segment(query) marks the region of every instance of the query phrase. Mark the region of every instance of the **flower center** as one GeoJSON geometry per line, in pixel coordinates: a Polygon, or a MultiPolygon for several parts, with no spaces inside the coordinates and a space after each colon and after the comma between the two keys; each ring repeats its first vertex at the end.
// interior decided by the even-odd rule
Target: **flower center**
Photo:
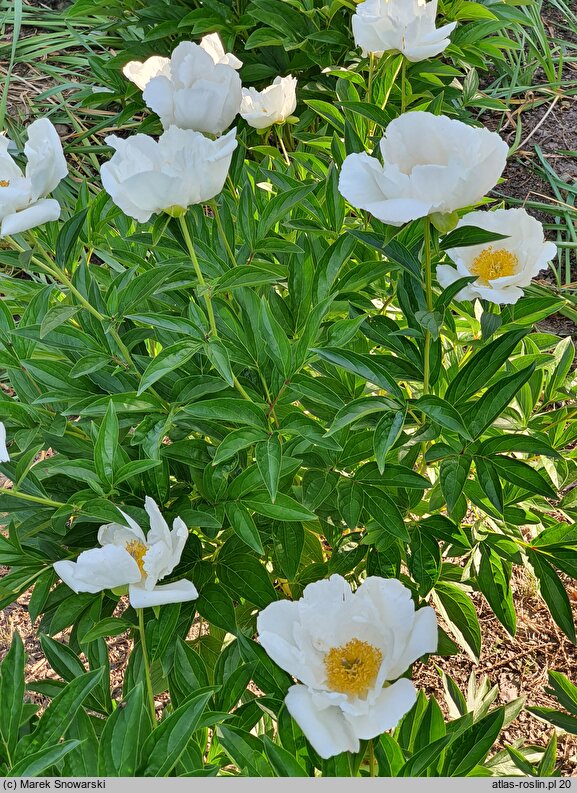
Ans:
{"type": "Polygon", "coordinates": [[[365,695],[374,683],[382,661],[382,654],[379,649],[366,642],[354,638],[342,646],[330,649],[326,654],[324,660],[327,678],[327,683],[330,689],[344,694],[361,697],[365,695]]]}
{"type": "Polygon", "coordinates": [[[138,540],[132,540],[127,543],[125,547],[128,552],[136,562],[142,575],[145,576],[144,565],[144,556],[148,550],[147,546],[138,540]]]}
{"type": "Polygon", "coordinates": [[[0,179],[0,187],[9,187],[10,183],[10,180],[0,179]]]}
{"type": "Polygon", "coordinates": [[[471,274],[478,276],[481,283],[487,284],[492,280],[497,278],[514,274],[517,270],[519,262],[517,256],[505,249],[497,250],[493,250],[491,245],[482,251],[473,262],[471,268],[471,274]]]}

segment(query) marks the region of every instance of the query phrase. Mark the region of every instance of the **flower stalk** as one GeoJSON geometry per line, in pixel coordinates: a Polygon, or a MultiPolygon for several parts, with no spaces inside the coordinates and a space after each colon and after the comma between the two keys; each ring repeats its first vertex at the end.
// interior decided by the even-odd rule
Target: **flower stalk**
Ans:
{"type": "Polygon", "coordinates": [[[147,696],[149,709],[152,721],[153,728],[157,726],[156,712],[153,688],[152,683],[150,662],[147,649],[143,608],[136,609],[138,616],[138,622],[141,650],[142,650],[143,664],[146,683],[147,696]]]}

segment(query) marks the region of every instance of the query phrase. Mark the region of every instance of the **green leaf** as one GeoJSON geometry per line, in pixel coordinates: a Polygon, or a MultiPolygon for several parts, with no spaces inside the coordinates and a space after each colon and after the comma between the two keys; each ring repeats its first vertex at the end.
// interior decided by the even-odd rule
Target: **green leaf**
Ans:
{"type": "Polygon", "coordinates": [[[487,715],[462,733],[453,742],[447,756],[446,766],[443,775],[454,777],[465,776],[484,760],[495,742],[503,726],[505,713],[504,708],[500,707],[487,715]]]}
{"type": "Polygon", "coordinates": [[[527,554],[539,583],[540,592],[550,611],[552,617],[555,622],[574,644],[576,643],[576,636],[572,608],[566,591],[559,577],[553,568],[543,557],[540,553],[528,549],[527,554]]]}
{"type": "Polygon", "coordinates": [[[79,237],[89,208],[85,208],[63,223],[60,228],[56,242],[55,255],[56,262],[60,267],[67,268],[71,261],[75,245],[79,237]]]}
{"type": "Polygon", "coordinates": [[[229,539],[222,548],[218,557],[216,569],[220,582],[234,598],[244,598],[260,608],[264,608],[270,603],[277,599],[277,594],[272,584],[268,573],[260,561],[251,554],[240,551],[236,543],[232,545],[229,539]]]}
{"type": "Polygon", "coordinates": [[[261,539],[254,521],[249,511],[243,506],[235,502],[227,502],[225,505],[225,511],[230,524],[237,536],[249,547],[255,551],[260,555],[264,555],[264,551],[261,539]]]}
{"type": "Polygon", "coordinates": [[[219,398],[206,400],[189,405],[183,408],[183,412],[192,418],[221,421],[228,424],[245,424],[257,427],[266,427],[266,420],[264,412],[260,407],[243,399],[229,398],[219,398]]]}
{"type": "Polygon", "coordinates": [[[403,777],[414,777],[425,776],[424,771],[429,768],[434,767],[438,764],[441,754],[446,746],[451,741],[453,736],[449,735],[445,735],[419,750],[408,760],[398,772],[398,776],[403,777]]]}
{"type": "Polygon", "coordinates": [[[261,311],[260,322],[265,348],[268,355],[278,370],[287,378],[291,372],[292,356],[290,343],[282,327],[275,318],[266,300],[263,298],[261,302],[261,311]]]}
{"type": "Polygon", "coordinates": [[[477,579],[479,587],[486,598],[493,611],[510,635],[514,637],[516,630],[516,616],[510,583],[511,571],[511,564],[502,560],[490,547],[483,543],[480,545],[481,557],[477,579]]]}
{"type": "Polygon", "coordinates": [[[98,772],[101,776],[121,777],[134,777],[140,764],[143,744],[152,730],[151,720],[147,706],[142,682],[138,682],[134,688],[128,693],[123,707],[116,708],[106,721],[99,741],[98,772]]]}
{"type": "MultiPolygon", "coordinates": [[[[236,634],[236,623],[235,612],[232,600],[220,585],[208,583],[202,588],[199,598],[195,601],[195,605],[199,613],[210,623],[230,633],[236,634]]],[[[187,651],[193,652],[189,647],[185,645],[187,651]]],[[[190,666],[190,658],[185,664],[190,666]]],[[[196,661],[196,657],[191,660],[196,661]]]]}
{"type": "Polygon", "coordinates": [[[243,498],[242,502],[245,506],[261,515],[276,520],[289,521],[312,521],[316,520],[316,515],[308,511],[298,502],[289,496],[281,493],[278,494],[275,503],[271,503],[269,493],[256,493],[248,497],[243,498]]]}
{"type": "Polygon", "coordinates": [[[71,718],[91,692],[99,683],[104,669],[100,669],[83,674],[68,684],[52,701],[42,716],[36,728],[32,734],[21,739],[17,746],[16,759],[19,760],[59,740],[64,734],[71,718]]]}
{"type": "Polygon", "coordinates": [[[233,457],[240,451],[251,446],[267,439],[269,434],[263,429],[252,427],[243,427],[228,433],[218,446],[211,465],[215,466],[233,457]]]}
{"type": "Polygon", "coordinates": [[[107,638],[119,635],[130,629],[135,627],[132,623],[125,619],[112,617],[107,617],[94,624],[87,632],[83,634],[79,640],[81,644],[87,644],[100,638],[107,638]]]}
{"type": "Polygon", "coordinates": [[[400,411],[389,412],[382,416],[375,428],[373,436],[373,446],[375,458],[380,473],[383,474],[385,467],[385,462],[388,451],[392,448],[402,432],[405,420],[405,411],[400,411]]]}
{"type": "Polygon", "coordinates": [[[220,724],[217,729],[217,737],[224,750],[238,768],[252,777],[270,777],[274,775],[268,763],[263,755],[263,746],[261,740],[250,733],[233,726],[220,724]]]}
{"type": "Polygon", "coordinates": [[[503,514],[504,508],[503,493],[501,484],[497,470],[490,460],[480,456],[474,458],[478,482],[483,491],[491,503],[500,514],[503,514]]]}
{"type": "Polygon", "coordinates": [[[435,585],[439,578],[441,566],[441,555],[438,542],[425,531],[417,525],[411,536],[410,546],[409,567],[412,576],[419,586],[419,595],[425,597],[435,585]]]}
{"type": "Polygon", "coordinates": [[[503,378],[488,389],[467,411],[463,411],[463,416],[472,437],[477,438],[488,428],[517,394],[522,386],[527,382],[535,370],[535,363],[518,372],[503,378]]]}
{"type": "Polygon", "coordinates": [[[167,374],[177,369],[182,366],[196,354],[201,346],[198,342],[186,339],[163,349],[149,364],[142,375],[137,393],[138,396],[167,374]]]}
{"type": "Polygon", "coordinates": [[[337,412],[332,423],[325,436],[329,437],[350,424],[376,412],[380,412],[385,411],[390,412],[395,407],[395,403],[390,400],[383,397],[370,396],[368,397],[361,397],[350,402],[337,412]]]}
{"type": "Polygon", "coordinates": [[[33,777],[42,776],[43,772],[59,763],[62,758],[68,753],[80,745],[82,741],[74,740],[70,740],[64,742],[46,746],[39,750],[28,754],[13,766],[7,773],[7,777],[33,777]]]}
{"type": "Polygon", "coordinates": [[[263,735],[262,739],[266,755],[277,777],[309,777],[308,773],[293,756],[292,754],[282,747],[274,743],[267,735],[263,735]]]}
{"type": "Polygon", "coordinates": [[[0,666],[0,734],[1,738],[0,749],[0,754],[4,755],[6,762],[13,756],[17,743],[24,699],[24,692],[25,688],[24,677],[25,660],[24,647],[19,633],[14,630],[10,648],[0,666]]]}
{"type": "Polygon", "coordinates": [[[264,482],[270,495],[272,503],[274,503],[277,495],[281,469],[282,455],[282,451],[278,436],[279,435],[270,435],[267,439],[256,444],[255,449],[255,460],[264,482]]]}
{"type": "Polygon", "coordinates": [[[342,368],[385,390],[402,402],[404,402],[404,395],[394,378],[387,370],[383,360],[386,356],[365,355],[346,350],[341,350],[337,348],[327,348],[321,349],[313,348],[312,350],[321,358],[334,365],[342,368]]]}
{"type": "Polygon", "coordinates": [[[535,493],[551,499],[557,499],[557,493],[546,480],[543,475],[527,464],[514,458],[503,457],[499,454],[491,458],[491,462],[494,467],[502,478],[532,493],[535,493]]]}
{"type": "Polygon", "coordinates": [[[144,761],[137,776],[156,777],[164,777],[168,776],[178,761],[191,737],[196,730],[206,706],[215,691],[214,687],[198,690],[182,705],[160,723],[150,734],[144,743],[142,751],[142,757],[144,761]]]}
{"type": "MultiPolygon", "coordinates": [[[[402,515],[400,511],[391,498],[384,492],[378,488],[370,486],[363,485],[365,507],[382,531],[405,542],[409,542],[410,537],[402,515]]],[[[373,532],[370,533],[370,541],[374,542],[373,532]]],[[[378,549],[379,542],[375,543],[378,549]]],[[[365,539],[369,539],[368,535],[365,539]]]]}
{"type": "Polygon", "coordinates": [[[100,426],[94,450],[94,462],[97,474],[102,482],[112,485],[114,482],[114,467],[115,455],[117,454],[119,435],[119,428],[118,419],[115,411],[114,404],[110,401],[106,413],[100,426]]]}
{"type": "Polygon", "coordinates": [[[421,411],[433,421],[465,438],[470,440],[471,438],[460,414],[450,403],[440,398],[433,395],[424,395],[414,402],[414,406],[421,411]]]}
{"type": "Polygon", "coordinates": [[[509,238],[508,236],[472,226],[461,226],[443,237],[440,242],[440,249],[447,250],[451,248],[463,247],[484,244],[509,238]]]}
{"type": "Polygon", "coordinates": [[[458,456],[446,458],[441,461],[439,476],[442,494],[445,499],[449,515],[453,512],[462,493],[468,476],[471,464],[471,458],[466,455],[460,455],[458,456]]]}
{"type": "Polygon", "coordinates": [[[450,383],[445,395],[445,399],[454,404],[460,404],[485,387],[490,379],[509,358],[516,347],[526,334],[527,330],[515,330],[504,334],[483,348],[470,359],[450,383]]]}
{"type": "Polygon", "coordinates": [[[548,670],[548,681],[552,688],[555,696],[563,707],[575,715],[577,715],[577,687],[563,674],[553,670],[548,670]]]}
{"type": "Polygon", "coordinates": [[[480,627],[475,607],[468,594],[454,583],[443,581],[436,584],[432,594],[441,615],[456,638],[458,642],[472,659],[477,662],[481,649],[481,636],[480,627]]]}

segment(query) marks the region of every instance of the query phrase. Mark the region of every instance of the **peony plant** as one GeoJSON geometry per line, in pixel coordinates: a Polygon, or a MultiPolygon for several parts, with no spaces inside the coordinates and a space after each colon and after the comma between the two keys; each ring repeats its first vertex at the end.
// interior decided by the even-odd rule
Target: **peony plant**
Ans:
{"type": "MultiPolygon", "coordinates": [[[[139,48],[112,61],[110,91],[91,92],[88,102],[106,111],[106,136],[96,127],[70,149],[71,177],[61,186],[63,222],[46,196],[67,175],[57,131],[46,118],[30,124],[25,177],[5,149],[6,180],[21,178],[21,202],[8,206],[3,275],[0,315],[0,365],[5,369],[0,401],[0,509],[8,518],[0,542],[0,562],[12,568],[0,582],[3,606],[32,589],[28,610],[40,628],[42,650],[58,678],[26,683],[53,701],[41,715],[24,705],[24,649],[16,632],[0,671],[0,767],[5,776],[73,776],[484,776],[528,770],[522,751],[489,757],[496,740],[524,706],[523,697],[497,706],[496,692],[480,687],[471,706],[442,669],[447,655],[462,653],[479,660],[484,635],[471,592],[481,593],[509,635],[517,630],[513,570],[529,571],[560,630],[574,642],[575,628],[565,585],[576,573],[573,543],[575,445],[573,344],[533,325],[569,305],[563,296],[530,281],[556,253],[539,222],[523,210],[495,208],[494,187],[505,174],[508,147],[499,134],[471,124],[463,83],[468,47],[447,48],[456,20],[468,12],[450,1],[442,6],[449,24],[435,28],[436,2],[368,2],[349,12],[291,2],[280,13],[261,2],[223,10],[211,3],[155,31],[146,28],[155,8],[122,10],[166,56],[128,62],[124,70],[160,123],[115,73],[139,48]],[[449,719],[419,681],[419,672],[436,664],[452,700],[449,719]],[[123,684],[110,678],[109,637],[121,636],[123,684]],[[217,33],[187,41],[210,29],[224,31],[243,61],[226,51],[217,33]],[[238,113],[248,122],[225,133],[238,113]],[[319,42],[330,47],[331,59],[320,57],[319,42]]],[[[541,773],[555,773],[554,741],[531,754],[541,773]]]]}

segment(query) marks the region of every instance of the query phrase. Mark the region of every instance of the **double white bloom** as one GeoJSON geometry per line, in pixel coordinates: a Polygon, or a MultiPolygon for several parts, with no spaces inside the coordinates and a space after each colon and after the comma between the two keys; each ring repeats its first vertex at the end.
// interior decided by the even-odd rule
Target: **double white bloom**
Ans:
{"type": "Polygon", "coordinates": [[[441,53],[450,44],[449,35],[458,23],[454,22],[437,29],[435,23],[437,12],[437,0],[366,0],[357,6],[356,12],[352,18],[352,25],[355,42],[362,50],[364,55],[371,53],[380,56],[389,51],[400,51],[408,60],[416,62],[431,58],[441,53]]]}
{"type": "MultiPolygon", "coordinates": [[[[152,56],[143,62],[137,61],[132,61],[123,66],[123,74],[143,91],[148,82],[156,76],[162,75],[170,77],[170,58],[161,56],[152,56]]],[[[209,54],[215,64],[225,64],[237,70],[242,67],[242,62],[233,53],[226,53],[218,34],[214,33],[202,38],[199,46],[209,54]]]]}
{"type": "Polygon", "coordinates": [[[6,430],[4,424],[0,421],[0,462],[2,463],[10,461],[10,457],[6,445],[6,430]]]}
{"type": "Polygon", "coordinates": [[[157,141],[145,134],[136,134],[124,140],[110,135],[105,141],[116,150],[112,158],[101,166],[102,184],[116,205],[128,215],[141,222],[146,222],[152,214],[164,211],[185,210],[189,205],[208,201],[222,190],[230,165],[233,152],[237,145],[234,129],[218,140],[210,140],[198,132],[170,127],[157,141]]]}
{"type": "Polygon", "coordinates": [[[158,114],[165,129],[172,125],[205,133],[219,135],[229,126],[239,111],[242,97],[242,84],[236,70],[243,64],[231,54],[226,54],[216,33],[204,38],[200,45],[190,42],[183,42],[176,47],[169,59],[154,56],[143,63],[131,62],[124,67],[124,74],[143,89],[143,97],[148,107],[158,114]]]}
{"type": "Polygon", "coordinates": [[[261,645],[277,664],[302,682],[289,688],[285,704],[318,754],[325,758],[347,751],[359,752],[361,739],[370,739],[395,726],[416,700],[415,688],[410,680],[400,677],[417,658],[437,649],[437,622],[433,608],[426,607],[416,611],[408,589],[396,580],[369,576],[354,594],[345,579],[338,574],[307,586],[301,599],[294,602],[283,600],[270,604],[258,615],[257,628],[261,645]],[[397,681],[385,686],[386,681],[397,681]]]}
{"type": "Polygon", "coordinates": [[[60,206],[57,200],[44,197],[52,192],[68,172],[59,136],[51,122],[44,117],[33,122],[28,128],[28,138],[24,148],[27,161],[24,175],[8,151],[11,142],[7,138],[0,135],[0,236],[17,234],[49,221],[57,220],[60,216],[60,206]]]}
{"type": "Polygon", "coordinates": [[[471,127],[459,121],[421,111],[404,113],[389,124],[380,143],[383,164],[365,152],[349,154],[343,163],[339,183],[339,191],[352,205],[366,210],[380,220],[390,225],[399,226],[409,221],[436,213],[448,214],[478,202],[495,186],[505,167],[508,147],[499,135],[484,128],[471,127]]]}
{"type": "Polygon", "coordinates": [[[260,92],[253,88],[243,89],[240,114],[247,122],[251,126],[256,129],[265,129],[275,124],[282,124],[292,115],[296,107],[296,91],[297,79],[289,75],[285,77],[276,77],[272,84],[260,92]]]}
{"type": "Polygon", "coordinates": [[[456,264],[456,268],[446,265],[438,265],[436,271],[439,284],[444,288],[463,277],[475,275],[479,278],[461,290],[456,296],[456,300],[484,299],[497,304],[513,304],[523,295],[522,287],[529,286],[532,278],[538,274],[556,254],[555,243],[545,241],[542,224],[522,209],[501,210],[472,212],[462,218],[456,227],[471,226],[504,235],[508,238],[493,243],[448,249],[447,253],[456,264]]]}
{"type": "Polygon", "coordinates": [[[82,552],[76,562],[65,560],[54,563],[54,569],[63,582],[77,593],[84,592],[95,593],[129,584],[129,601],[135,609],[193,600],[199,596],[192,582],[185,579],[157,587],[157,581],[170,574],[179,562],[188,536],[188,528],[178,516],[174,521],[171,532],[153,498],[145,497],[145,508],[150,520],[150,528],[147,538],[137,523],[122,511],[126,524],[111,523],[100,527],[98,534],[98,541],[102,547],[82,552]]]}

